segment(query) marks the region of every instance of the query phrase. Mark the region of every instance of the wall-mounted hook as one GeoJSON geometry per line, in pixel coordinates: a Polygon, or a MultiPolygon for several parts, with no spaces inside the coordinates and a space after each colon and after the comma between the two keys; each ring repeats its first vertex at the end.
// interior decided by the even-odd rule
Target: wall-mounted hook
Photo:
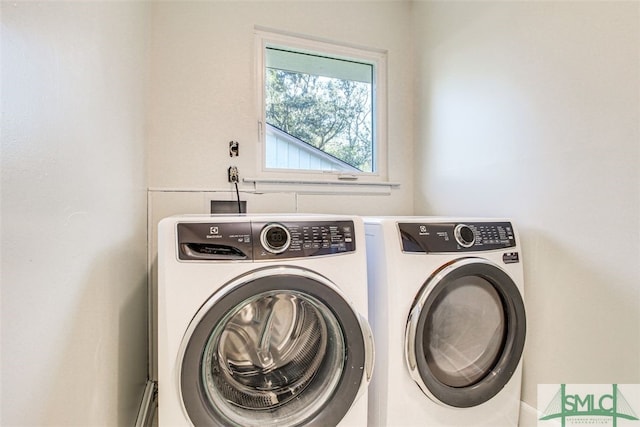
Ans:
{"type": "Polygon", "coordinates": [[[230,157],[239,156],[239,142],[237,141],[230,141],[229,144],[229,153],[230,157]]]}

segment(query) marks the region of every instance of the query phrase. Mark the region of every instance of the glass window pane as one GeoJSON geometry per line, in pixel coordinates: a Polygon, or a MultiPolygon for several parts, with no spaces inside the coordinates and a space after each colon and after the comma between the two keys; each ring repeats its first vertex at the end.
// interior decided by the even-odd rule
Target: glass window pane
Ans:
{"type": "Polygon", "coordinates": [[[266,168],[294,169],[344,172],[349,173],[374,172],[374,126],[373,119],[374,91],[373,78],[374,68],[372,64],[306,52],[298,52],[284,49],[267,47],[265,53],[265,119],[267,124],[265,162],[266,168]]]}
{"type": "Polygon", "coordinates": [[[291,72],[305,74],[311,74],[333,78],[341,80],[351,80],[371,84],[373,80],[373,65],[350,60],[338,59],[311,53],[296,52],[282,49],[268,47],[266,50],[266,65],[267,69],[276,69],[291,72]]]}

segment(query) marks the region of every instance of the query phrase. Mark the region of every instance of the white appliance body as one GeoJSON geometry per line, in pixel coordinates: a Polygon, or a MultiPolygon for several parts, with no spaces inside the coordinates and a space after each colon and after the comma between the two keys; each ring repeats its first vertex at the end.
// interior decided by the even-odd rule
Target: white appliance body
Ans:
{"type": "Polygon", "coordinates": [[[367,388],[373,369],[373,341],[367,321],[367,294],[365,240],[362,220],[356,217],[303,215],[183,216],[166,218],[159,223],[158,262],[158,426],[191,425],[234,425],[251,426],[322,425],[363,426],[367,424],[367,388]]]}
{"type": "Polygon", "coordinates": [[[395,217],[391,218],[364,218],[367,240],[370,321],[376,340],[376,369],[369,391],[369,423],[374,426],[428,426],[432,427],[491,426],[518,426],[521,385],[521,361],[526,329],[523,295],[523,269],[518,236],[510,221],[502,219],[466,219],[423,217],[395,217]]]}

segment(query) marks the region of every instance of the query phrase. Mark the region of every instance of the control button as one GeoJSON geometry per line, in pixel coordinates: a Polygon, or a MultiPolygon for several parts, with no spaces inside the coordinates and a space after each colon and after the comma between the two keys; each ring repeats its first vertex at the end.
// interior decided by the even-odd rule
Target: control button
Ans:
{"type": "Polygon", "coordinates": [[[475,234],[472,229],[468,226],[464,224],[457,224],[454,230],[454,235],[456,240],[459,245],[465,248],[468,248],[473,246],[475,242],[475,234]]]}
{"type": "Polygon", "coordinates": [[[261,230],[260,239],[261,243],[264,249],[271,253],[276,254],[286,251],[291,242],[291,236],[287,228],[279,224],[268,224],[261,230]]]}

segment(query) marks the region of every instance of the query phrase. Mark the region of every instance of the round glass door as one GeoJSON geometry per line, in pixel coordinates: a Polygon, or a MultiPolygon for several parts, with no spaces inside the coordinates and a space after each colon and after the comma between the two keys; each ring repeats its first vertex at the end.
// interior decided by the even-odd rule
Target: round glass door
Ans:
{"type": "Polygon", "coordinates": [[[520,360],[524,344],[526,325],[523,301],[517,286],[503,270],[487,261],[473,258],[466,258],[450,264],[434,275],[424,284],[410,313],[407,332],[406,356],[412,376],[427,396],[442,404],[458,407],[476,406],[488,400],[500,391],[512,376],[520,360]]]}
{"type": "Polygon", "coordinates": [[[428,313],[423,334],[423,351],[428,365],[436,378],[444,384],[454,387],[467,387],[478,382],[494,365],[502,349],[506,332],[504,312],[499,294],[489,282],[482,278],[473,276],[453,280],[434,300],[432,308],[428,313]]]}
{"type": "Polygon", "coordinates": [[[330,425],[338,423],[358,395],[366,362],[366,334],[362,332],[360,316],[354,312],[336,288],[322,277],[306,270],[289,271],[265,269],[241,278],[214,295],[195,317],[185,340],[182,362],[181,387],[185,408],[194,425],[282,426],[315,423],[330,425]]]}

